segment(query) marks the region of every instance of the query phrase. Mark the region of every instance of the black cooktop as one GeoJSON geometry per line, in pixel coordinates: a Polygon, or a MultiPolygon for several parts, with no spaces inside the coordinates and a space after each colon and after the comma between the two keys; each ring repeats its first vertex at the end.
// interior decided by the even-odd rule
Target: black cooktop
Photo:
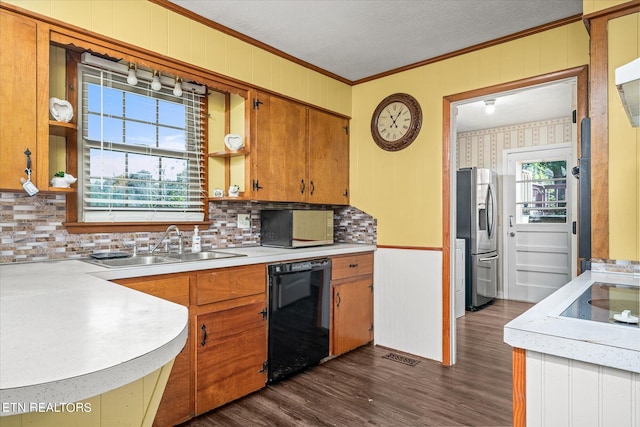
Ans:
{"type": "Polygon", "coordinates": [[[632,323],[622,322],[615,319],[625,310],[629,310],[632,316],[638,317],[640,309],[640,287],[620,284],[599,282],[595,282],[587,289],[565,310],[561,314],[561,316],[593,321],[618,324],[625,326],[634,327],[638,328],[638,323],[632,323]]]}

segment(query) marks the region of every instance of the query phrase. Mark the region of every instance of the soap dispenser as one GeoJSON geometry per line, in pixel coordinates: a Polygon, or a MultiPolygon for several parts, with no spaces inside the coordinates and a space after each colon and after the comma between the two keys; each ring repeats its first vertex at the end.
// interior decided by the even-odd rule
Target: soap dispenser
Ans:
{"type": "Polygon", "coordinates": [[[197,225],[196,225],[194,229],[194,231],[192,241],[192,252],[195,253],[201,252],[201,238],[199,234],[199,229],[197,225]]]}

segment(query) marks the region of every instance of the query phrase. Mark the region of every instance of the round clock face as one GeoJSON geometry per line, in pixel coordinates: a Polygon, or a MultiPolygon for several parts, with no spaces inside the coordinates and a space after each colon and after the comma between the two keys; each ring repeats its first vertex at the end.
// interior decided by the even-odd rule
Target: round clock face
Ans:
{"type": "Polygon", "coordinates": [[[404,148],[414,141],[420,129],[422,120],[420,107],[418,103],[414,98],[407,94],[395,94],[387,97],[380,103],[372,115],[371,128],[372,135],[377,145],[388,151],[396,151],[404,148]]]}

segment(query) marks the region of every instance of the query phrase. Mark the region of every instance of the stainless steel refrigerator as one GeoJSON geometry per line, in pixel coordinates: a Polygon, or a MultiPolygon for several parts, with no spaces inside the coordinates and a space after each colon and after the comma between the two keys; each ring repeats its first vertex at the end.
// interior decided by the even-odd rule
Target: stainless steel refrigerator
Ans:
{"type": "Polygon", "coordinates": [[[465,239],[465,301],[466,309],[473,311],[493,301],[497,294],[497,273],[498,267],[497,236],[497,182],[496,173],[488,169],[478,168],[463,168],[457,171],[457,206],[456,210],[457,238],[465,239]]]}

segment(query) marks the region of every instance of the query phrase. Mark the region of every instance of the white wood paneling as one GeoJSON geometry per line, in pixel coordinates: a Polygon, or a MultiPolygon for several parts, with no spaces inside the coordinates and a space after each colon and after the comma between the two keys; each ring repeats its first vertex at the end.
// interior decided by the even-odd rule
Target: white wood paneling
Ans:
{"type": "Polygon", "coordinates": [[[526,418],[528,427],[542,426],[546,427],[555,426],[581,427],[640,426],[640,374],[535,352],[527,351],[526,370],[526,418]]]}
{"type": "Polygon", "coordinates": [[[375,253],[374,302],[374,340],[375,344],[442,362],[442,291],[442,255],[439,251],[379,248],[375,253]]]}

